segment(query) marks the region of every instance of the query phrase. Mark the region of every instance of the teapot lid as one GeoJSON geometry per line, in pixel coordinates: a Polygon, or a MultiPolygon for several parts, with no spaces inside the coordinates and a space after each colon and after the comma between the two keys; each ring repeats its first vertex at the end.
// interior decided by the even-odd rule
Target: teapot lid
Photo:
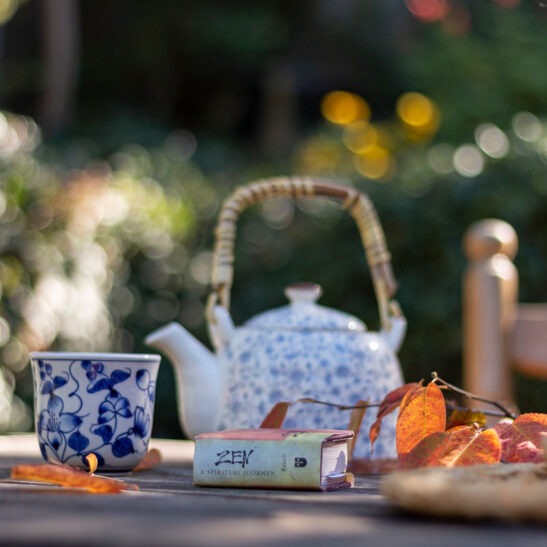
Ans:
{"type": "Polygon", "coordinates": [[[319,306],[316,302],[322,293],[322,289],[319,285],[311,283],[298,283],[287,286],[285,293],[290,302],[288,305],[264,312],[247,321],[245,325],[252,328],[272,330],[307,330],[352,331],[361,332],[366,331],[366,325],[359,319],[349,314],[323,306],[319,306]]]}

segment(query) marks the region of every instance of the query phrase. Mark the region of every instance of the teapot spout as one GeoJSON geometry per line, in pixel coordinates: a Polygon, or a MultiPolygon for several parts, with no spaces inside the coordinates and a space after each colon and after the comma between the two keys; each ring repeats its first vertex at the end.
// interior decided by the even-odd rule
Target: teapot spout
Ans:
{"type": "Polygon", "coordinates": [[[174,368],[176,385],[179,421],[183,430],[191,438],[202,432],[215,431],[218,427],[221,398],[221,376],[216,356],[203,345],[178,323],[173,322],[162,327],[148,335],[145,340],[145,344],[156,348],[166,354],[174,368]]]}

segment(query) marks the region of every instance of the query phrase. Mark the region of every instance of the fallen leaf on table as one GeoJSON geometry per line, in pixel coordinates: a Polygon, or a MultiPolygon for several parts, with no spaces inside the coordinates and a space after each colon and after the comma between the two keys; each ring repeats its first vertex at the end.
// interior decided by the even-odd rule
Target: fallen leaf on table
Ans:
{"type": "Polygon", "coordinates": [[[87,461],[89,468],[88,472],[91,474],[95,473],[98,467],[98,460],[97,456],[93,453],[91,453],[85,456],[85,460],[87,461]]]}
{"type": "Polygon", "coordinates": [[[521,415],[514,420],[509,422],[505,421],[500,422],[494,426],[500,438],[502,449],[501,460],[506,463],[529,462],[542,462],[544,457],[542,445],[542,434],[547,433],[547,414],[533,413],[529,413],[521,415]]]}
{"type": "Polygon", "coordinates": [[[151,448],[146,454],[139,464],[136,465],[133,469],[133,471],[141,471],[150,469],[158,465],[162,460],[162,456],[161,451],[155,448],[151,448]]]}
{"type": "Polygon", "coordinates": [[[64,465],[44,464],[30,464],[28,465],[17,465],[12,467],[11,474],[12,479],[26,480],[54,484],[66,487],[81,488],[93,493],[104,494],[119,493],[126,490],[138,490],[137,486],[128,483],[122,480],[93,475],[81,470],[64,465]]]}

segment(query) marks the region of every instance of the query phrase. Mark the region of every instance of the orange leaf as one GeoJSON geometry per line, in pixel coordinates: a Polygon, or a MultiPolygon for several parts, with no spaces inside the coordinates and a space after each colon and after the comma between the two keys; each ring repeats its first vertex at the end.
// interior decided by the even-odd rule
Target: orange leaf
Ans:
{"type": "Polygon", "coordinates": [[[89,473],[92,474],[97,470],[98,464],[98,460],[97,456],[93,453],[91,453],[85,456],[85,460],[87,461],[89,468],[89,473]]]}
{"type": "Polygon", "coordinates": [[[519,415],[513,422],[508,422],[502,421],[494,426],[501,440],[502,450],[501,460],[508,463],[523,462],[543,462],[542,433],[547,433],[547,414],[533,413],[519,415]]]}
{"type": "Polygon", "coordinates": [[[501,446],[497,433],[492,429],[488,429],[481,432],[474,426],[457,426],[446,431],[433,433],[423,439],[408,453],[401,456],[399,460],[401,469],[409,469],[427,466],[435,466],[454,467],[478,464],[488,464],[500,462],[501,446]]]}
{"type": "Polygon", "coordinates": [[[281,428],[285,419],[288,409],[291,403],[287,402],[277,402],[272,408],[268,414],[261,423],[260,428],[281,428]]]}
{"type": "Polygon", "coordinates": [[[387,393],[383,400],[382,400],[378,409],[377,416],[369,431],[369,436],[371,447],[373,446],[380,433],[381,423],[382,419],[391,413],[399,407],[404,397],[409,391],[414,390],[420,386],[422,382],[418,383],[414,382],[405,384],[387,393]]]}
{"type": "Polygon", "coordinates": [[[146,454],[142,460],[133,469],[133,471],[141,471],[153,468],[160,463],[162,459],[162,455],[160,451],[156,448],[151,448],[146,454]]]}
{"type": "Polygon", "coordinates": [[[118,493],[125,490],[138,490],[137,485],[132,485],[121,480],[91,475],[84,471],[64,465],[42,464],[33,464],[29,465],[17,465],[11,468],[11,479],[18,479],[49,483],[64,486],[85,489],[93,493],[118,493]]]}
{"type": "Polygon", "coordinates": [[[356,444],[362,423],[364,417],[367,409],[366,405],[367,401],[360,400],[354,405],[359,408],[354,408],[351,413],[349,422],[348,429],[354,431],[354,436],[350,443],[348,447],[348,460],[351,460],[353,455],[353,451],[356,444]]]}
{"type": "MultiPolygon", "coordinates": [[[[484,429],[474,438],[470,442],[466,447],[462,447],[461,453],[452,459],[451,467],[472,465],[479,464],[488,464],[499,463],[501,455],[501,444],[498,434],[492,429],[484,429]]],[[[473,426],[467,426],[473,429],[473,426]]]]}
{"type": "Polygon", "coordinates": [[[423,439],[433,433],[444,432],[446,425],[446,411],[444,398],[440,389],[434,382],[430,382],[426,387],[421,386],[414,390],[409,391],[405,394],[401,403],[396,428],[396,442],[397,452],[399,456],[403,455],[409,452],[423,439]]]}

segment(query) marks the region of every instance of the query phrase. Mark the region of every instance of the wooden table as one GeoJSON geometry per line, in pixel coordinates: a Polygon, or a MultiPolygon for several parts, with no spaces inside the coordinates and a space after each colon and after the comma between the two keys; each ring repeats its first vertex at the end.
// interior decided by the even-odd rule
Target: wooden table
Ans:
{"type": "Polygon", "coordinates": [[[203,546],[325,546],[364,545],[371,546],[462,547],[547,546],[547,526],[514,523],[447,521],[415,517],[400,512],[378,493],[379,478],[375,476],[357,476],[355,488],[331,493],[313,492],[202,488],[194,487],[191,482],[193,445],[190,441],[154,440],[152,444],[162,451],[165,460],[155,469],[123,476],[138,485],[141,491],[114,495],[94,495],[51,486],[17,483],[9,480],[11,466],[17,463],[40,462],[33,435],[0,436],[0,544],[37,545],[163,546],[176,545],[203,546]]]}

